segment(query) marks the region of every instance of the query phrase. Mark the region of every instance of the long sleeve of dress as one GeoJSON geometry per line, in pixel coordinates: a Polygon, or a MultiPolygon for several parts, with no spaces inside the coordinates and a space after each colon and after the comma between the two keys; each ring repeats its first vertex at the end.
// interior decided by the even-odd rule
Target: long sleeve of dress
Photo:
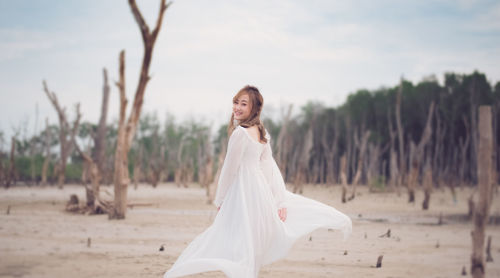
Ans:
{"type": "Polygon", "coordinates": [[[260,165],[266,179],[268,183],[271,188],[277,207],[284,207],[286,189],[284,181],[276,162],[273,157],[272,154],[271,144],[269,135],[267,134],[268,141],[263,152],[261,156],[260,165]]]}
{"type": "Polygon", "coordinates": [[[230,187],[234,181],[239,169],[244,151],[248,143],[245,132],[242,128],[237,127],[231,135],[229,139],[228,146],[226,154],[220,174],[217,187],[215,198],[213,203],[218,207],[220,207],[230,187]]]}

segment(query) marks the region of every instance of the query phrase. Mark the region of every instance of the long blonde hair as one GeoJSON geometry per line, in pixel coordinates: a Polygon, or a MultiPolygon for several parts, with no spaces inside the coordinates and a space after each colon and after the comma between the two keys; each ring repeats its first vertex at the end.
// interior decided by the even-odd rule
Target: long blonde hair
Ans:
{"type": "MultiPolygon", "coordinates": [[[[247,85],[240,90],[233,98],[233,102],[239,99],[242,95],[246,94],[249,96],[251,107],[250,116],[238,123],[240,125],[245,128],[248,128],[255,125],[258,127],[261,142],[267,143],[266,134],[265,129],[260,119],[260,115],[262,110],[264,101],[262,96],[257,88],[253,86],[247,85]]],[[[236,127],[234,123],[234,113],[232,113],[228,126],[228,135],[230,136],[236,127]]]]}

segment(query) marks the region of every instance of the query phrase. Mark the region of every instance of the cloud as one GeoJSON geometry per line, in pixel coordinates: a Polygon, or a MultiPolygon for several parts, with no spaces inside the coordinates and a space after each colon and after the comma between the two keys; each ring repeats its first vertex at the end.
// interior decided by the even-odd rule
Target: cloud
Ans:
{"type": "MultiPolygon", "coordinates": [[[[485,72],[490,79],[500,80],[500,73],[498,69],[500,37],[498,33],[499,4],[488,2],[439,0],[416,2],[389,0],[375,1],[233,1],[229,2],[177,1],[167,11],[155,50],[151,67],[152,80],[148,84],[143,111],[157,111],[160,117],[168,111],[182,119],[194,114],[218,122],[225,122],[232,95],[242,86],[249,83],[259,86],[265,95],[266,104],[278,107],[283,103],[294,103],[297,108],[308,100],[318,100],[330,105],[343,103],[347,94],[359,88],[376,88],[382,85],[391,86],[397,83],[401,75],[416,81],[427,75],[447,71],[466,71],[477,69],[485,72]]],[[[101,88],[101,68],[108,67],[111,81],[116,80],[118,54],[121,49],[126,49],[128,98],[133,98],[143,51],[139,30],[125,2],[76,2],[61,4],[66,7],[55,14],[50,5],[35,12],[52,19],[50,24],[37,22],[42,16],[29,16],[35,22],[18,26],[14,24],[0,27],[0,104],[9,102],[9,107],[0,111],[1,127],[11,125],[5,119],[15,119],[31,113],[29,101],[40,103],[41,118],[49,116],[56,122],[55,114],[41,91],[41,79],[45,77],[68,109],[76,102],[81,101],[85,120],[94,121],[98,118],[101,88]],[[21,103],[11,98],[11,94],[22,95],[21,103]],[[64,13],[69,10],[79,10],[73,17],[64,13]]],[[[139,4],[149,24],[154,24],[157,15],[158,1],[144,1],[139,4]]],[[[116,118],[118,107],[116,89],[113,85],[109,114],[111,119],[116,118]]]]}

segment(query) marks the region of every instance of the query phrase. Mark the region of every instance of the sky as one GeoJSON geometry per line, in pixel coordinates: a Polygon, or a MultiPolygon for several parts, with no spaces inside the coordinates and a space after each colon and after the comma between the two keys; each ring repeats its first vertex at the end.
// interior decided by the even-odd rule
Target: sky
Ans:
{"type": "MultiPolygon", "coordinates": [[[[401,76],[416,83],[432,74],[441,80],[445,72],[470,73],[476,69],[484,73],[492,85],[500,80],[500,1],[480,0],[430,0],[412,1],[390,0],[369,1],[359,0],[345,1],[336,0],[286,1],[264,0],[242,1],[238,0],[222,1],[177,0],[167,9],[154,52],[150,72],[151,78],[146,90],[143,112],[156,113],[162,121],[169,113],[179,122],[193,119],[217,126],[228,121],[231,111],[232,97],[239,89],[248,84],[257,86],[264,97],[267,116],[279,118],[280,110],[293,103],[295,112],[308,101],[316,101],[334,107],[344,103],[348,94],[364,88],[371,89],[397,85],[401,76]]],[[[126,0],[20,0],[14,1],[0,0],[0,129],[6,141],[16,130],[28,137],[42,129],[46,118],[53,124],[57,123],[57,115],[43,91],[42,80],[46,80],[50,89],[56,93],[70,120],[74,118],[74,104],[80,103],[84,121],[97,122],[101,108],[102,88],[102,69],[107,68],[112,87],[108,117],[109,121],[117,121],[119,108],[119,93],[114,83],[118,78],[118,55],[123,48],[126,53],[126,75],[127,97],[131,103],[135,92],[143,53],[142,37],[126,0]]],[[[136,0],[151,29],[157,19],[159,0],[136,0]]]]}

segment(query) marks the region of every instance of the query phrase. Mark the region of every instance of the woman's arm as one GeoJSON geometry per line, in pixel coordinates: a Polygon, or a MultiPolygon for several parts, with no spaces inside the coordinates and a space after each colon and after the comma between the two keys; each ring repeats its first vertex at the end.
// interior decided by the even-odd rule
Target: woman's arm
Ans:
{"type": "Polygon", "coordinates": [[[215,198],[213,202],[219,209],[227,193],[235,178],[241,162],[242,156],[249,140],[245,137],[244,130],[241,130],[241,127],[237,127],[231,135],[229,139],[227,151],[220,174],[215,198]]]}

